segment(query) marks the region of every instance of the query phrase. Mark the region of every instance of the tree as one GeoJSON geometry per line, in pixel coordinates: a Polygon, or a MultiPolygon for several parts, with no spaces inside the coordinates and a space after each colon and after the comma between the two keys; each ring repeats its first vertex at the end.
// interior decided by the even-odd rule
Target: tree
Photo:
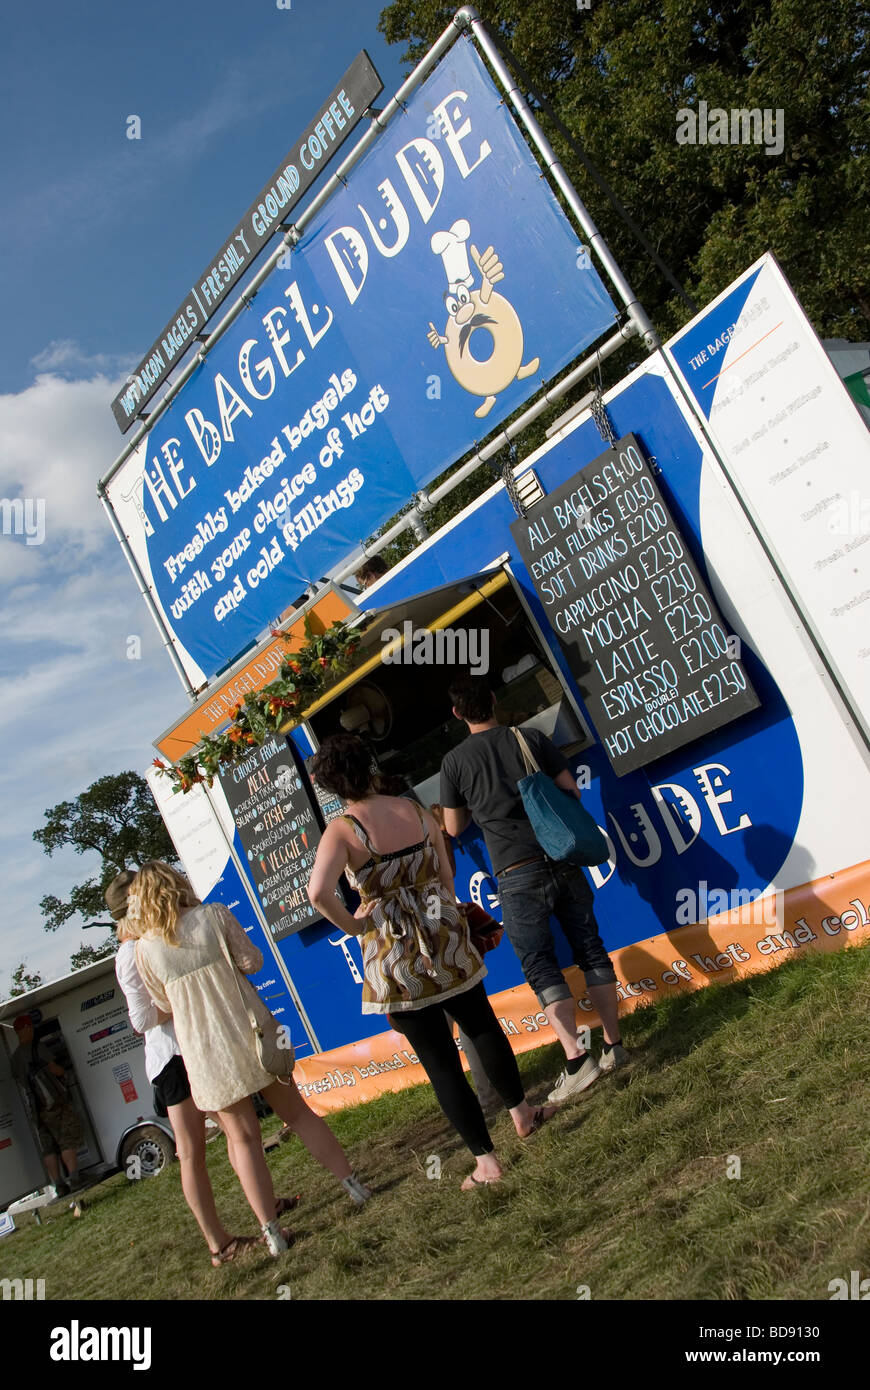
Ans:
{"type": "MultiPolygon", "coordinates": [[[[177,864],[178,857],[147,784],[137,773],[131,771],[100,778],[74,800],[60,803],[44,813],[46,825],[33,832],[33,837],[50,857],[59,848],[72,847],[78,855],[94,851],[103,862],[99,879],[92,877],[73,887],[66,902],[54,895],[45,895],[40,904],[47,931],[55,931],[77,913],[87,921],[107,916],[103,892],[110,880],[125,867],[139,867],[149,859],[158,859],[177,864]]],[[[98,948],[84,947],[75,955],[84,957],[82,964],[109,954],[108,941],[98,948]]]]}
{"type": "Polygon", "coordinates": [[[32,974],[26,971],[26,962],[22,961],[12,973],[11,979],[12,983],[9,993],[9,998],[21,995],[39,987],[43,982],[41,975],[37,972],[32,974]]]}
{"type": "MultiPolygon", "coordinates": [[[[766,250],[773,250],[820,335],[866,339],[870,325],[870,260],[868,238],[870,102],[867,95],[867,6],[860,0],[827,0],[816,6],[801,0],[719,0],[593,0],[589,9],[569,0],[478,0],[478,8],[491,31],[509,45],[527,75],[520,85],[532,85],[605,177],[616,195],[699,304],[707,303],[766,250]],[[697,110],[699,101],[724,109],[756,109],[782,113],[785,139],[780,153],[769,153],[767,144],[677,144],[678,111],[697,110]]],[[[645,253],[545,110],[537,114],[567,171],[661,335],[668,336],[689,319],[690,310],[645,253]]],[[[455,5],[434,0],[396,0],[382,13],[378,27],[390,42],[406,42],[405,60],[417,61],[450,21],[455,5]]]]}
{"type": "Polygon", "coordinates": [[[119,943],[113,932],[109,937],[104,940],[99,946],[95,947],[85,944],[72,954],[70,958],[70,965],[73,970],[77,970],[113,955],[117,952],[119,943]]]}

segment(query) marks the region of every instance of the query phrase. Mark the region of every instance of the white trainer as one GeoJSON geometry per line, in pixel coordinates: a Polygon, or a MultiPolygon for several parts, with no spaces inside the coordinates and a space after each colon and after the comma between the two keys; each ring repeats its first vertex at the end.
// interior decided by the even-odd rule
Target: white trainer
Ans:
{"type": "Polygon", "coordinates": [[[289,1247],[283,1231],[276,1220],[262,1224],[263,1239],[271,1255],[275,1257],[287,1250],[289,1247]]]}
{"type": "Polygon", "coordinates": [[[607,1046],[603,1050],[598,1063],[601,1071],[606,1073],[611,1072],[629,1063],[630,1059],[628,1052],[621,1044],[615,1044],[612,1048],[607,1046]]]}
{"type": "Polygon", "coordinates": [[[361,1206],[372,1196],[371,1190],[363,1184],[355,1174],[352,1174],[342,1181],[342,1185],[356,1205],[361,1206]]]}
{"type": "Polygon", "coordinates": [[[587,1054],[579,1070],[572,1075],[566,1069],[562,1071],[552,1091],[548,1096],[548,1102],[557,1104],[581,1093],[594,1083],[601,1075],[601,1069],[591,1054],[587,1054]]]}

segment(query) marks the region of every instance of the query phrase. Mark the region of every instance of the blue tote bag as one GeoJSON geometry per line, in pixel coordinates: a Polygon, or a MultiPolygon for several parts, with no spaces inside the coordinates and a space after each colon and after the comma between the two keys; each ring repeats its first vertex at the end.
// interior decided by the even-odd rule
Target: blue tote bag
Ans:
{"type": "Polygon", "coordinates": [[[522,733],[514,727],[527,774],[516,783],[523,805],[537,840],[548,857],[555,861],[567,861],[582,865],[596,865],[609,860],[607,841],[593,819],[578,799],[557,787],[551,777],[540,770],[522,733]]]}

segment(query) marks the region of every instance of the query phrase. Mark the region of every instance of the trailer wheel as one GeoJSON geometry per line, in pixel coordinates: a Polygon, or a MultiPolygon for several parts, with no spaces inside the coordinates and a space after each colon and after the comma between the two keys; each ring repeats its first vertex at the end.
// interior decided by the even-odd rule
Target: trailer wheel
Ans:
{"type": "Polygon", "coordinates": [[[130,1167],[134,1169],[136,1177],[145,1178],[156,1176],[173,1161],[176,1155],[176,1147],[172,1138],[156,1125],[144,1125],[130,1134],[123,1143],[120,1155],[120,1167],[126,1173],[130,1167]],[[131,1157],[139,1161],[136,1165],[129,1165],[131,1157]]]}

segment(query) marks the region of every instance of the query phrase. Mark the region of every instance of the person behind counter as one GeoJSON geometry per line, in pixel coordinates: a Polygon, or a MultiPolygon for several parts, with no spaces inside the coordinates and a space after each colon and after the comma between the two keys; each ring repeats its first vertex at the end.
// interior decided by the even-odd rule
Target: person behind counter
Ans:
{"type": "Polygon", "coordinates": [[[380,554],[366,556],[363,564],[355,573],[354,577],[364,590],[370,587],[388,572],[389,566],[380,554]]]}
{"type": "MultiPolygon", "coordinates": [[[[497,721],[494,692],[483,678],[470,676],[457,679],[448,689],[454,715],[468,725],[469,736],[445,756],[441,769],[441,800],[446,830],[455,837],[462,833],[473,818],[482,831],[497,882],[505,932],[518,957],[525,978],[535,993],[565,1052],[566,1065],[547,1099],[557,1103],[581,1093],[596,1081],[602,1072],[615,1069],[629,1060],[619,1034],[616,976],[594,918],[592,893],[579,865],[548,860],[536,839],[516,786],[526,771],[515,735],[497,721]],[[584,971],[588,994],[602,1021],[605,1044],[599,1063],[578,1044],[576,1006],[558,963],[549,919],[555,915],[571,948],[575,963],[584,971]]],[[[525,733],[535,760],[561,789],[580,797],[566,760],[545,736],[532,729],[525,733]]]]}
{"type": "Polygon", "coordinates": [[[372,1194],[353,1172],[343,1149],[325,1122],[308,1108],[293,1081],[281,1082],[264,1070],[256,1050],[248,1009],[264,1032],[272,1032],[279,1026],[245,976],[261,970],[264,959],[233,915],[221,904],[202,905],[187,880],[165,863],[152,860],[141,867],[130,889],[131,911],[138,937],[135,964],[158,1009],[173,1018],[194,1101],[201,1111],[214,1111],[228,1139],[231,1160],[246,1197],[261,1226],[266,1245],[275,1257],[287,1248],[293,1236],[276,1223],[276,1199],[251,1096],[257,1091],[300,1139],[314,1158],[337,1177],[354,1203],[361,1206],[372,1194]]]}
{"type": "Polygon", "coordinates": [[[533,1109],[526,1101],[515,1057],[486,997],[482,982],[487,970],[470,941],[467,924],[457,904],[443,836],[434,818],[408,799],[382,794],[366,746],[353,734],[338,734],[325,739],[309,766],[317,785],[345,801],[347,813],[326,825],[309,882],[309,898],[318,911],[342,931],[362,938],[364,970],[362,1013],[389,1014],[392,1024],[405,1034],[428,1075],[442,1109],[476,1159],[475,1169],[462,1183],[463,1190],[499,1181],[503,1175],[481,1107],[463,1072],[445,1011],[446,1007],[475,1044],[489,1076],[522,1138],[530,1137],[555,1111],[554,1107],[533,1109]],[[335,897],[341,873],[351,878],[362,900],[353,917],[335,897]]]}

